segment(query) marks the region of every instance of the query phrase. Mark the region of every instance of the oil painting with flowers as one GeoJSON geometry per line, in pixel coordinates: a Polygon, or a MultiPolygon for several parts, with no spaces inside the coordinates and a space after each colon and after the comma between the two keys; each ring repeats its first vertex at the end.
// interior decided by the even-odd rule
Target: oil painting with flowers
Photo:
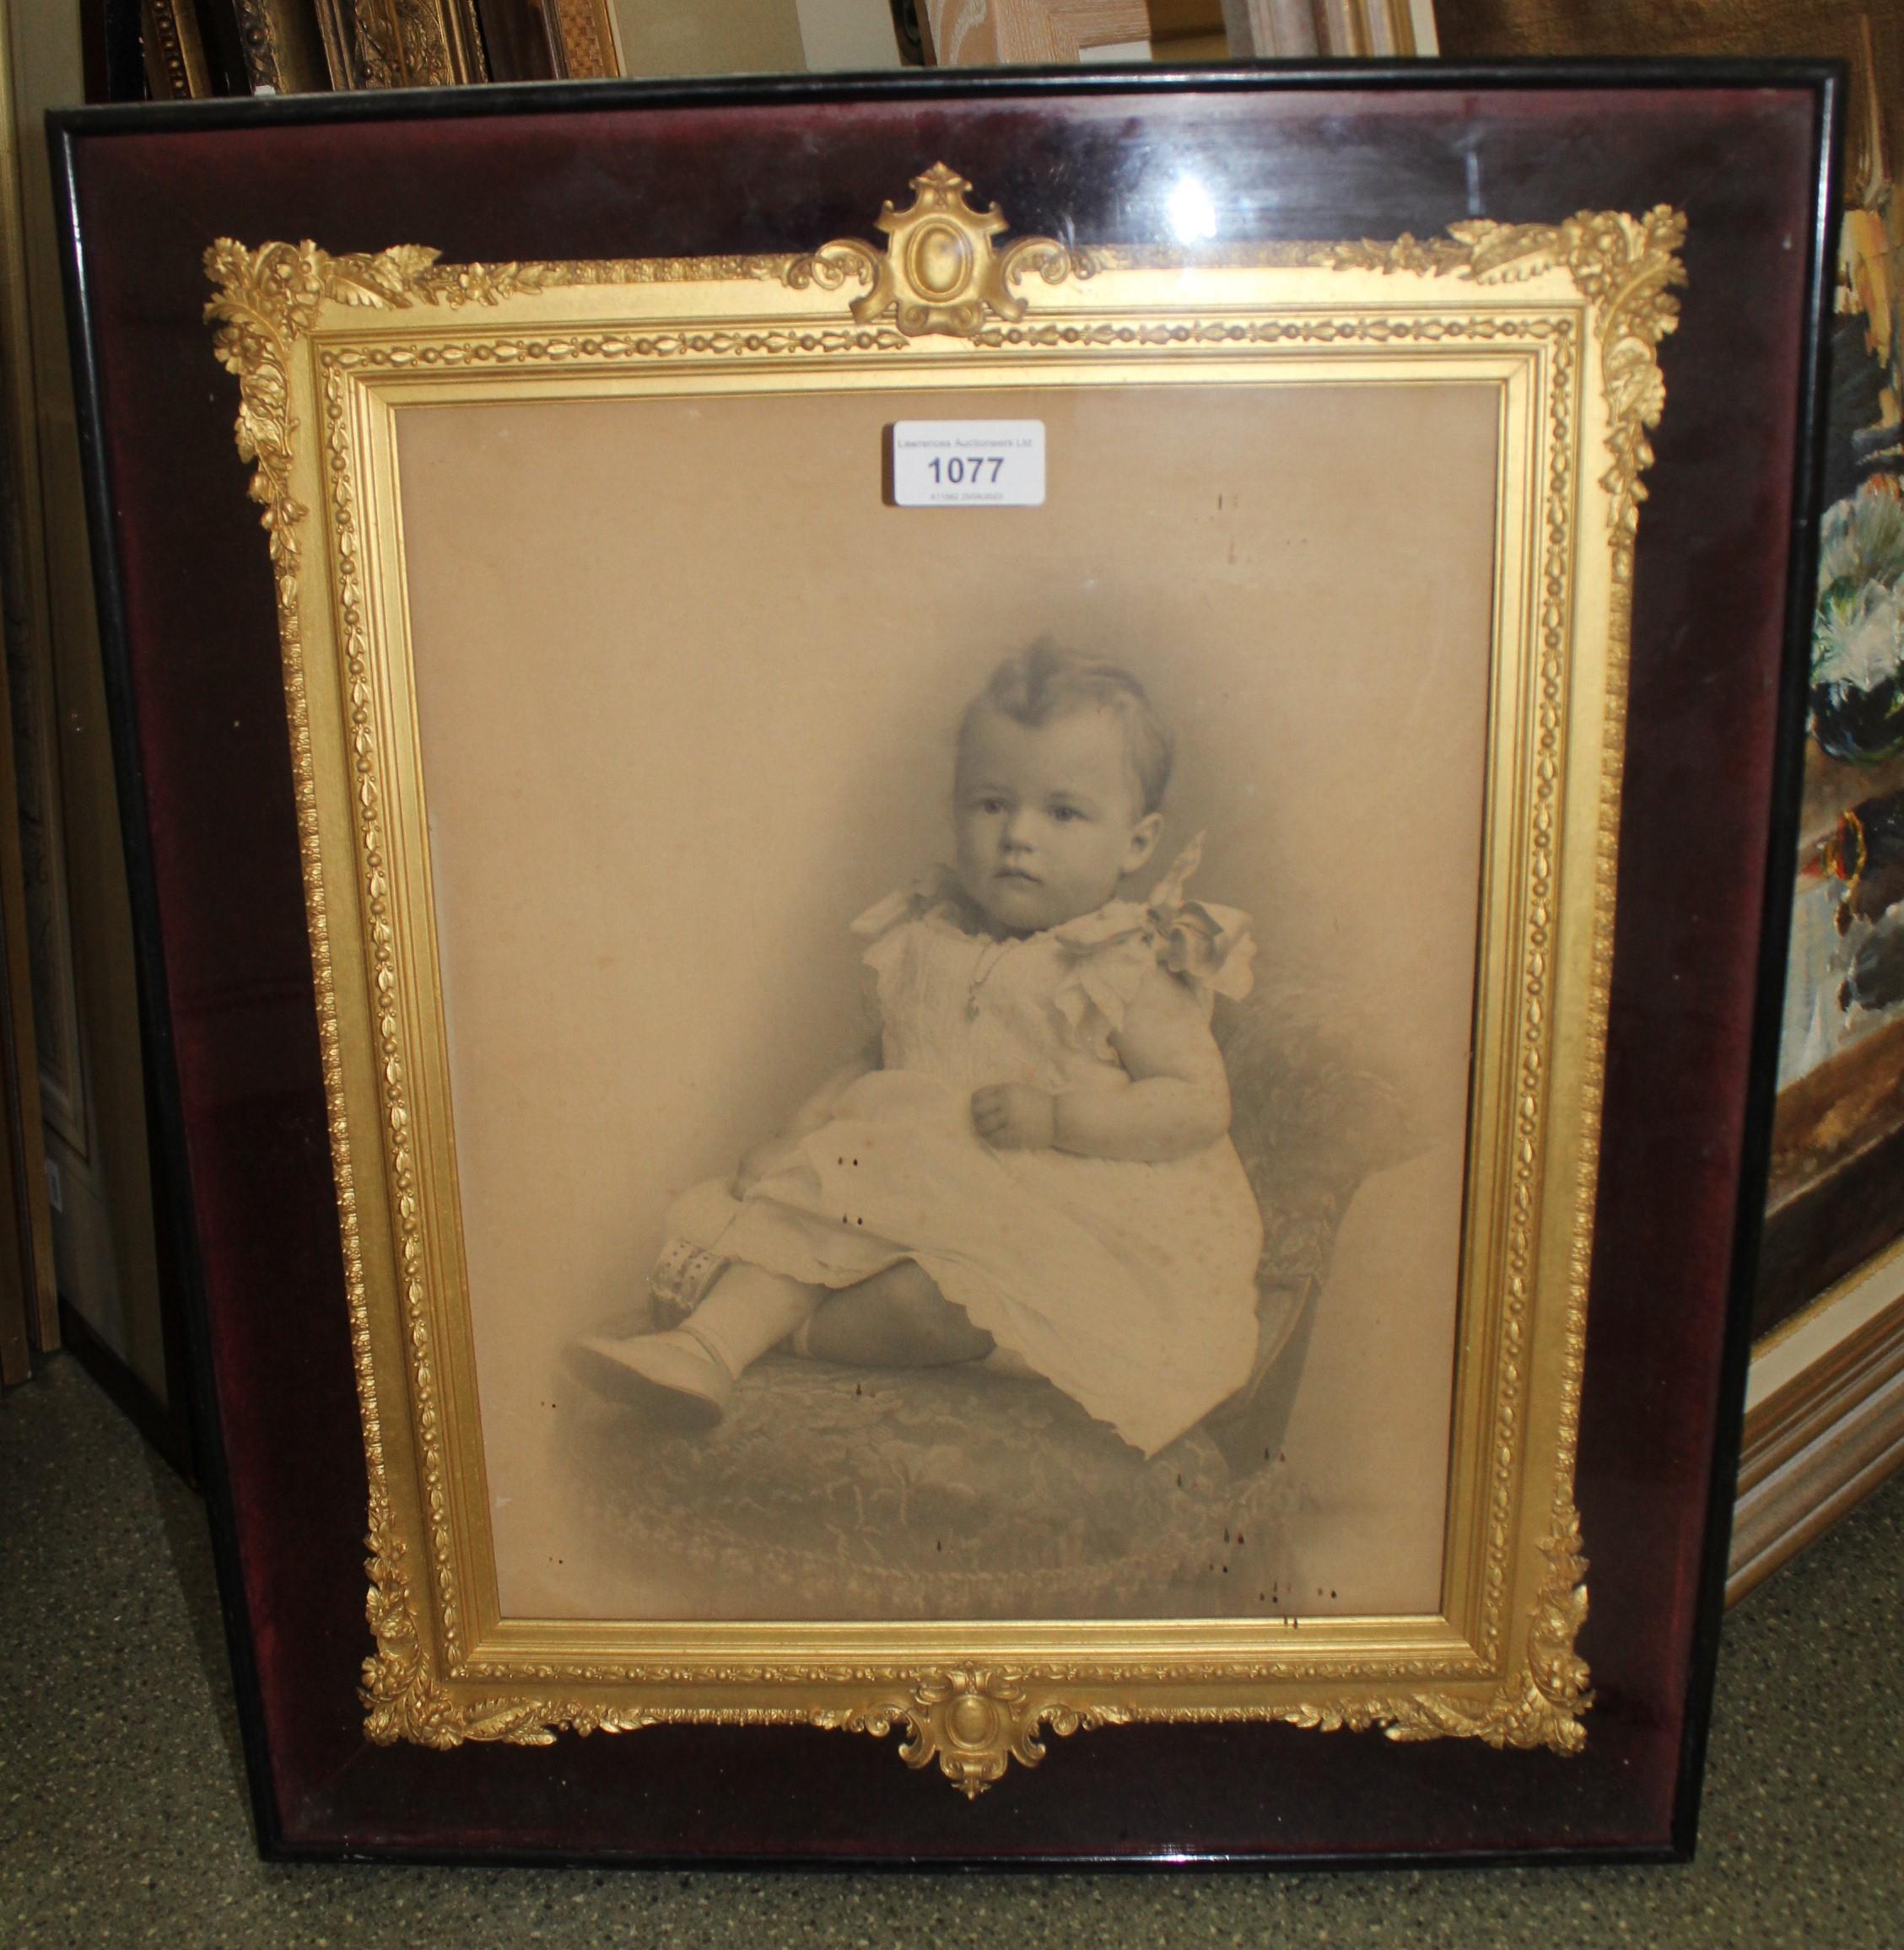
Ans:
{"type": "Polygon", "coordinates": [[[1901,444],[1898,197],[1895,185],[1874,181],[1846,216],[1841,243],[1816,601],[1813,618],[1808,729],[1764,1263],[1754,1330],[1766,1333],[1891,1241],[1904,1207],[1904,444],[1901,444]]]}

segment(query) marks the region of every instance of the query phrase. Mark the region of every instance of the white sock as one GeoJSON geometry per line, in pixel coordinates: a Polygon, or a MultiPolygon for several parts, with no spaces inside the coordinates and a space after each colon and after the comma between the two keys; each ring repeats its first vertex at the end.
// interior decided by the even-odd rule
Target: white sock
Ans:
{"type": "Polygon", "coordinates": [[[681,1327],[737,1377],[750,1365],[803,1325],[815,1310],[818,1301],[811,1290],[745,1266],[731,1267],[681,1327]]]}

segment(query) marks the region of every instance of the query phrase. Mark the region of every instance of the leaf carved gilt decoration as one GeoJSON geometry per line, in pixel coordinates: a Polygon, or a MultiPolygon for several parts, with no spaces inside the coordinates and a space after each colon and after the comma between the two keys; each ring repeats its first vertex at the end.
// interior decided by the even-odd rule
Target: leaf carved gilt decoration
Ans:
{"type": "MultiPolygon", "coordinates": [[[[281,641],[311,948],[369,1487],[367,1611],[373,1643],[360,1689],[367,1737],[449,1749],[470,1740],[545,1744],[560,1730],[607,1733],[661,1724],[803,1725],[903,1737],[898,1752],[916,1770],[935,1765],[968,1798],[1046,1753],[1043,1735],[1153,1720],[1278,1721],[1321,1729],[1380,1729],[1397,1741],[1460,1735],[1499,1747],[1579,1751],[1593,1692],[1576,1644],[1587,1613],[1586,1569],[1572,1486],[1582,1376],[1594,1141],[1583,1147],[1559,1396],[1557,1489],[1539,1526],[1540,1570],[1520,1628],[1524,1656],[1487,1692],[1464,1670],[1443,1683],[1401,1656],[1370,1656],[1348,1670],[1285,1656],[1157,1661],[961,1657],[947,1661],[578,1662],[522,1673],[467,1648],[437,1449],[419,1443],[420,1531],[407,1531],[393,1499],[358,1214],[357,1169],[386,1171],[400,1213],[417,1193],[390,913],[377,889],[387,836],[360,621],[353,511],[334,458],[329,470],[355,823],[385,1117],[375,1134],[348,1124],[306,689],[304,605],[321,601],[299,537],[311,512],[295,493],[296,459],[315,431],[298,423],[293,366],[327,306],[474,318],[520,295],[586,286],[734,279],[824,295],[854,289],[837,320],[570,330],[405,346],[408,359],[550,361],[907,355],[930,337],[1007,348],[1056,332],[1070,345],[1143,343],[1146,327],[1037,317],[1024,286],[1092,278],[1099,268],[1165,256],[1027,236],[1000,247],[1003,215],[969,204],[970,184],[941,164],[914,179],[914,205],[876,219],[887,246],[837,239],[807,254],[626,262],[446,265],[421,245],[333,257],[312,244],[217,242],[205,256],[217,357],[240,384],[237,443],[267,537],[281,641]],[[1254,1686],[1308,1682],[1316,1696],[1236,1697],[1254,1686]],[[719,1704],[677,1695],[720,1688],[719,1704]]],[[[1605,433],[1615,661],[1624,649],[1638,504],[1665,395],[1657,348],[1675,322],[1684,219],[1661,208],[1643,216],[1585,213],[1554,226],[1460,223],[1445,238],[1281,245],[1273,261],[1496,288],[1562,269],[1593,318],[1605,433]]],[[[1556,425],[1543,580],[1536,735],[1544,754],[1560,751],[1572,425],[1556,425]]],[[[1537,839],[1528,872],[1532,947],[1520,994],[1525,1145],[1536,1145],[1553,955],[1540,914],[1555,867],[1537,839]]],[[[1225,315],[1198,325],[1227,345],[1392,341],[1470,328],[1418,313],[1283,320],[1225,315]]],[[[398,1285],[410,1411],[423,1425],[441,1414],[418,1236],[409,1219],[400,1224],[398,1285]]],[[[1502,1592],[1518,1466],[1510,1441],[1490,1483],[1490,1591],[1502,1592]]],[[[1505,1332],[1513,1347],[1531,1331],[1533,1242],[1511,1245],[1505,1332]]],[[[1600,875],[1592,981],[1602,996],[1610,972],[1611,865],[1600,875]]],[[[399,355],[369,347],[326,357],[327,385],[399,355]]],[[[1588,1064],[1588,1118],[1596,1134],[1605,1010],[1598,1012],[1588,1064]]],[[[1578,350],[1565,323],[1537,326],[1564,376],[1578,350]]],[[[1501,1667],[1508,1629],[1498,1604],[1476,1654],[1501,1667]]],[[[1615,774],[1601,795],[1602,842],[1618,809],[1615,774]]],[[[1615,750],[1621,692],[1609,705],[1615,750]]]]}

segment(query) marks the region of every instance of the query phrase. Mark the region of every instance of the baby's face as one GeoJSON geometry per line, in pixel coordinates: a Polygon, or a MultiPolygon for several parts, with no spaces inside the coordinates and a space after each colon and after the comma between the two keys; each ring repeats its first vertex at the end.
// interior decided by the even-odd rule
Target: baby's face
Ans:
{"type": "Polygon", "coordinates": [[[1143,813],[1129,764],[1123,730],[1109,711],[1087,708],[1034,729],[990,709],[975,714],[961,744],[954,789],[957,868],[963,890],[1001,933],[1032,934],[1088,913],[1115,897],[1121,877],[1143,865],[1156,844],[1162,816],[1143,813]]]}

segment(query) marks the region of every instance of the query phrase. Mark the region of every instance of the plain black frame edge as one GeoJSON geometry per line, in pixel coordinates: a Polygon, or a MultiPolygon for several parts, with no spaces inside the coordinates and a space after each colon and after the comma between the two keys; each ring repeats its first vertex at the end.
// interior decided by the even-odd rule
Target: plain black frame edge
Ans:
{"type": "Polygon", "coordinates": [[[1816,559],[1827,432],[1824,331],[1835,274],[1847,69],[1834,61],[1815,79],[1817,182],[1804,285],[1801,380],[1794,460],[1783,656],[1777,711],[1769,842],[1752,1034],[1754,1049],[1743,1133],[1741,1170],[1707,1527],[1707,1549],[1689,1660],[1689,1684],[1698,1709],[1687,1716],[1671,1829],[1677,1858],[1690,1861],[1695,1853],[1723,1623],[1744,1420],[1777,1094],[1777,1032],[1786,985],[1804,765],[1803,730],[1808,709],[1811,621],[1816,601],[1816,559]]]}
{"type": "Polygon", "coordinates": [[[1785,865],[1796,843],[1804,681],[1824,437],[1820,333],[1835,229],[1846,69],[1838,61],[1644,59],[1634,61],[1335,62],[1135,69],[1058,67],[873,75],[721,78],[680,81],[561,82],[63,109],[47,115],[106,696],[131,896],[161,1283],[181,1300],[189,1355],[191,1428],[210,1527],[259,1854],[279,1862],[353,1861],[421,1865],[612,1866],[709,1871],[767,1868],[998,1871],[1533,1867],[1691,1861],[1695,1850],[1724,1603],[1724,1590],[1775,1089],[1777,1048],[1768,1034],[1782,1001],[1792,891],[1785,865]],[[1790,559],[1752,1044],[1704,1545],[1687,1667],[1687,1708],[1668,1839],[1622,1847],[1279,1855],[957,1857],[569,1855],[552,1850],[361,1850],[297,1844],[286,1838],[265,1735],[264,1708],[239,1555],[235,1506],[213,1387],[209,1322],[197,1236],[122,607],[75,169],[78,139],[174,128],[201,130],[653,107],[712,107],[885,100],[1248,92],[1268,81],[1289,92],[1340,88],[1438,93],[1485,88],[1786,87],[1812,94],[1818,173],[1806,272],[1790,559]]]}
{"type": "Polygon", "coordinates": [[[61,235],[61,256],[105,695],[132,914],[156,1250],[161,1290],[174,1296],[173,1312],[185,1325],[187,1414],[198,1487],[206,1503],[257,1845],[268,1860],[282,1847],[283,1830],[265,1730],[264,1706],[241,1569],[229,1471],[215,1400],[207,1298],[191,1199],[191,1176],[178,1076],[126,630],[93,341],[92,308],[80,234],[72,134],[58,110],[47,116],[47,133],[61,235]]]}
{"type": "MultiPolygon", "coordinates": [[[[557,113],[646,106],[684,108],[968,97],[1163,95],[1185,92],[1249,93],[1270,83],[1286,91],[1342,89],[1441,93],[1511,86],[1521,89],[1822,87],[1835,79],[1842,99],[1844,63],[1831,60],[1694,57],[1569,59],[1534,57],[1459,63],[1435,59],[1351,59],[1147,67],[1108,65],[890,71],[868,73],[758,74],[639,80],[565,80],[78,106],[47,111],[47,138],[57,161],[73,137],[186,128],[202,130],[398,120],[481,118],[522,111],[557,113]]],[[[67,183],[56,169],[62,216],[73,217],[67,183]]],[[[76,218],[67,240],[78,248],[76,218]]]]}

